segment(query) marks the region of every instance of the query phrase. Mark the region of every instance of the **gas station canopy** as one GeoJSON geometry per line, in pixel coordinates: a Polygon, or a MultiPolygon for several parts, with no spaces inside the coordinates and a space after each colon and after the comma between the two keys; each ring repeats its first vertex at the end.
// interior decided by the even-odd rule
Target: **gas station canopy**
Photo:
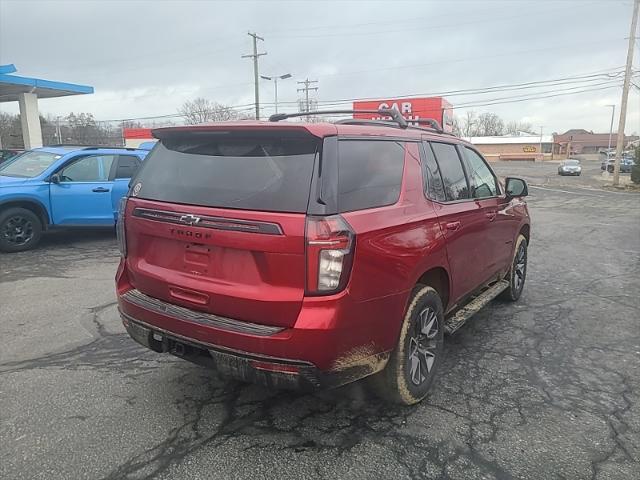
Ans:
{"type": "Polygon", "coordinates": [[[20,109],[23,138],[26,149],[42,146],[42,139],[37,101],[38,98],[54,98],[73,95],[90,94],[94,92],[93,87],[88,86],[13,75],[17,70],[13,64],[0,65],[0,103],[18,101],[20,109]]]}

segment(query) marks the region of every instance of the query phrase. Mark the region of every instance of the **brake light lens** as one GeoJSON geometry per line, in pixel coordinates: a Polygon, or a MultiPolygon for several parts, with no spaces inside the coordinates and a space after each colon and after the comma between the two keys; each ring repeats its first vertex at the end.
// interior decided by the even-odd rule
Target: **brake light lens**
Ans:
{"type": "Polygon", "coordinates": [[[348,223],[339,215],[324,217],[307,217],[306,234],[307,276],[306,294],[317,295],[335,293],[344,289],[348,281],[353,258],[355,242],[355,235],[348,223]]]}
{"type": "Polygon", "coordinates": [[[127,254],[126,236],[125,223],[125,214],[127,201],[127,197],[124,197],[119,200],[116,228],[117,240],[119,250],[122,258],[126,258],[127,254]]]}

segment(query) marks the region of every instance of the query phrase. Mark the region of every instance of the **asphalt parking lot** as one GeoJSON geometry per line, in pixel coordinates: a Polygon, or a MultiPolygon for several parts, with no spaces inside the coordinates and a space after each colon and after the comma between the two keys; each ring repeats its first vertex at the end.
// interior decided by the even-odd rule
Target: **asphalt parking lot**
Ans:
{"type": "Polygon", "coordinates": [[[530,183],[530,206],[533,224],[527,284],[521,301],[515,304],[493,302],[447,341],[445,362],[430,397],[415,407],[390,407],[371,397],[363,383],[314,394],[279,392],[220,379],[213,371],[143,349],[127,337],[116,312],[113,283],[118,255],[112,232],[51,234],[37,251],[0,257],[0,479],[275,478],[428,478],[625,479],[640,478],[640,194],[599,190],[599,163],[590,162],[581,177],[557,177],[555,164],[505,163],[495,165],[499,175],[524,176],[530,183]]]}

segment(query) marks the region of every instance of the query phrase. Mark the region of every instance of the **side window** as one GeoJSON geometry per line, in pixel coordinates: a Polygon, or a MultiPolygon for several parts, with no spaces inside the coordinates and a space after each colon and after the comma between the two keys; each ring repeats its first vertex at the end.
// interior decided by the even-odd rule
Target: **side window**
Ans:
{"type": "Polygon", "coordinates": [[[338,177],[338,206],[340,211],[344,212],[377,207],[394,204],[399,199],[404,165],[405,147],[403,143],[392,141],[360,140],[341,140],[339,144],[338,177]]]}
{"type": "Polygon", "coordinates": [[[498,191],[496,179],[492,172],[483,159],[477,152],[467,147],[460,148],[464,155],[465,164],[470,183],[472,196],[475,198],[486,198],[496,196],[498,191]]]}
{"type": "Polygon", "coordinates": [[[435,159],[431,146],[427,143],[423,143],[422,157],[425,187],[425,191],[429,199],[441,202],[446,201],[446,196],[439,167],[435,159]]]}
{"type": "Polygon", "coordinates": [[[448,201],[462,200],[471,198],[465,174],[458,154],[455,145],[433,142],[431,144],[440,170],[447,199],[448,201]]]}
{"type": "Polygon", "coordinates": [[[132,178],[137,171],[140,165],[140,161],[137,156],[127,155],[118,155],[118,161],[114,179],[125,179],[132,178]]]}
{"type": "Polygon", "coordinates": [[[94,155],[83,157],[64,167],[59,173],[61,182],[94,182],[107,181],[109,177],[109,173],[114,159],[114,155],[94,155]]]}

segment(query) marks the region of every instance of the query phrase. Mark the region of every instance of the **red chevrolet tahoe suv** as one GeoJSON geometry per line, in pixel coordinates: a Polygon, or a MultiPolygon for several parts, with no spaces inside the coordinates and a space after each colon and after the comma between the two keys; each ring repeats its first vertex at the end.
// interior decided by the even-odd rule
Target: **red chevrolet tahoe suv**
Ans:
{"type": "Polygon", "coordinates": [[[515,302],[521,294],[525,280],[530,224],[526,203],[527,187],[522,179],[507,178],[504,187],[475,147],[441,130],[435,121],[425,127],[409,126],[395,111],[381,110],[379,114],[393,117],[390,121],[343,120],[333,123],[278,122],[289,115],[273,116],[271,122],[242,122],[154,129],[158,142],[131,183],[130,193],[121,203],[117,230],[122,257],[116,276],[119,310],[130,337],[156,352],[167,352],[200,364],[212,366],[224,375],[273,387],[334,387],[369,376],[383,398],[410,405],[425,397],[442,358],[444,332],[452,333],[480,308],[499,295],[515,302]]]}

